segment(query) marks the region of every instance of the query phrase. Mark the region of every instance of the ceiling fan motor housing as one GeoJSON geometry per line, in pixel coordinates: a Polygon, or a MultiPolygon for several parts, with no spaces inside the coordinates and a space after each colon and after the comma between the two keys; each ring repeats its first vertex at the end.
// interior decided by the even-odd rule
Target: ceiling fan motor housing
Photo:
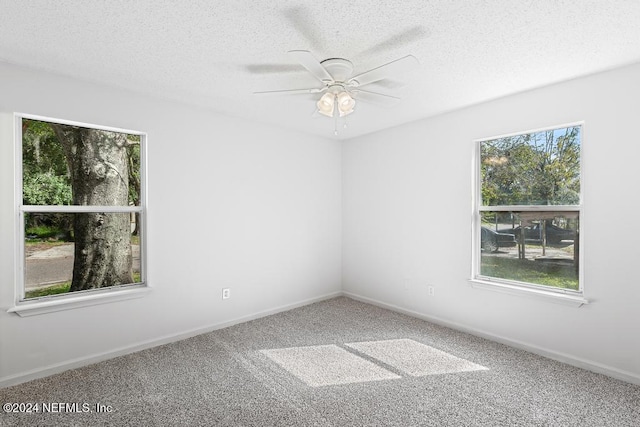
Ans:
{"type": "Polygon", "coordinates": [[[353,69],[353,64],[349,61],[345,59],[341,58],[332,58],[321,61],[322,66],[326,69],[333,78],[335,82],[344,82],[352,75],[353,69]]]}

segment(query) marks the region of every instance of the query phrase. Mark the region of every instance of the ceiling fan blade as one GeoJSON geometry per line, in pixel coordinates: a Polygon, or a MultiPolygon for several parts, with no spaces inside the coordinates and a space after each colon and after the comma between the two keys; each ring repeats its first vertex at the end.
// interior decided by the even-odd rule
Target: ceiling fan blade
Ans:
{"type": "Polygon", "coordinates": [[[293,27],[297,30],[300,35],[308,41],[310,48],[315,51],[323,51],[323,46],[321,46],[322,34],[319,30],[320,26],[319,27],[315,21],[313,13],[308,8],[302,7],[293,7],[282,11],[285,17],[293,27]]]}
{"type": "Polygon", "coordinates": [[[274,95],[297,94],[311,94],[320,93],[326,90],[326,86],[322,88],[315,88],[295,89],[281,90],[265,91],[261,91],[253,92],[253,94],[260,95],[274,95]]]}
{"type": "Polygon", "coordinates": [[[291,55],[295,57],[298,62],[302,65],[316,78],[323,83],[333,81],[333,78],[324,67],[309,51],[301,50],[294,50],[287,52],[291,55]]]}
{"type": "Polygon", "coordinates": [[[406,83],[403,81],[397,80],[390,78],[385,78],[368,84],[368,89],[372,89],[379,88],[385,90],[398,90],[406,86],[406,83]]]}
{"type": "Polygon", "coordinates": [[[369,56],[383,52],[388,51],[402,47],[416,40],[429,36],[429,32],[422,26],[419,25],[410,27],[405,30],[395,34],[383,41],[362,52],[361,55],[369,56]]]}
{"type": "Polygon", "coordinates": [[[243,66],[245,70],[252,74],[278,74],[300,72],[305,71],[299,65],[295,64],[247,64],[243,66]]]}
{"type": "Polygon", "coordinates": [[[392,105],[400,101],[401,98],[394,96],[389,95],[371,91],[365,90],[358,88],[351,91],[353,93],[356,100],[366,102],[382,105],[392,105]]]}
{"type": "Polygon", "coordinates": [[[375,68],[352,77],[349,79],[348,83],[357,86],[361,86],[381,80],[387,77],[411,70],[412,69],[419,65],[418,59],[411,55],[406,56],[375,68]]]}

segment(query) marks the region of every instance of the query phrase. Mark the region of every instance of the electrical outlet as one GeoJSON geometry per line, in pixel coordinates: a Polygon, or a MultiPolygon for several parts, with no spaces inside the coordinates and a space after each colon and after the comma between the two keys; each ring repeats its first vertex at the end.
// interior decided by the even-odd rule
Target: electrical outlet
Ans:
{"type": "Polygon", "coordinates": [[[435,287],[433,286],[428,286],[428,295],[431,296],[435,296],[435,287]]]}
{"type": "Polygon", "coordinates": [[[230,298],[230,289],[228,288],[224,288],[222,291],[222,299],[226,299],[230,298]]]}

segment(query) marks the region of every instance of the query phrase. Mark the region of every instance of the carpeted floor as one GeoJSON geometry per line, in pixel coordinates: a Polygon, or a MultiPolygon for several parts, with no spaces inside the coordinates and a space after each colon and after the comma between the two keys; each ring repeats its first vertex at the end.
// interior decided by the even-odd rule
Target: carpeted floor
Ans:
{"type": "Polygon", "coordinates": [[[346,298],[340,297],[162,346],[9,388],[0,390],[0,402],[30,402],[49,403],[48,413],[12,414],[0,412],[0,425],[137,426],[470,426],[640,426],[640,387],[576,368],[519,350],[346,298]],[[98,404],[112,407],[110,412],[96,412],[98,404]]]}

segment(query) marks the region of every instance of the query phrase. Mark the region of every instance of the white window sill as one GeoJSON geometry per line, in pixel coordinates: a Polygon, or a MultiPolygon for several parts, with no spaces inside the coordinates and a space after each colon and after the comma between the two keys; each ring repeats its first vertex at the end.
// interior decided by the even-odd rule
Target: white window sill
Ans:
{"type": "Polygon", "coordinates": [[[550,302],[579,307],[590,302],[581,295],[549,291],[543,289],[529,288],[510,284],[478,279],[470,279],[471,286],[477,289],[481,289],[522,296],[549,301],[550,302]]]}
{"type": "Polygon", "coordinates": [[[151,290],[146,286],[139,286],[137,287],[128,287],[124,289],[112,290],[76,295],[65,297],[54,297],[54,298],[20,302],[8,310],[9,313],[15,313],[22,317],[31,316],[72,309],[113,302],[143,297],[151,290]]]}

